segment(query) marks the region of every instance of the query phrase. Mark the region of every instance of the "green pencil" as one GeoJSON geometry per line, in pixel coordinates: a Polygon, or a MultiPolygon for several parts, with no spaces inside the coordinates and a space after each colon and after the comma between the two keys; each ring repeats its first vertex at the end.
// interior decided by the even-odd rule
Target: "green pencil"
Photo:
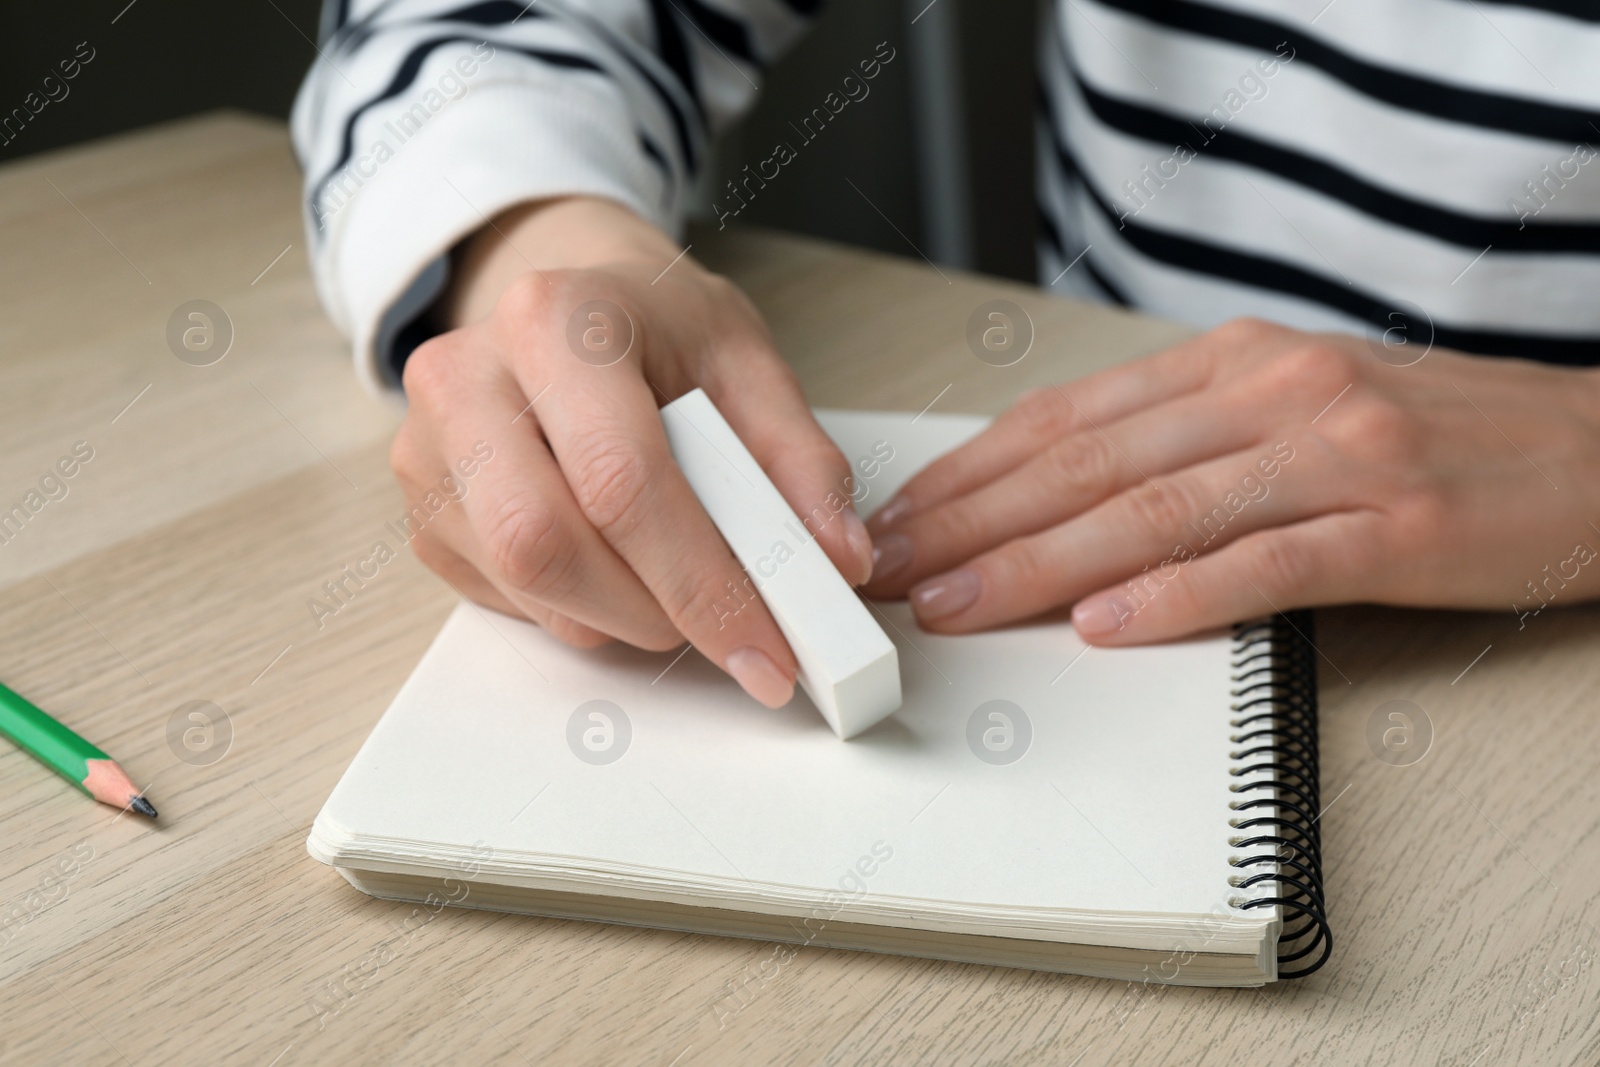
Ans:
{"type": "Polygon", "coordinates": [[[99,801],[118,808],[129,808],[154,819],[157,812],[124,771],[104,752],[4,685],[0,683],[0,732],[41,762],[99,801]]]}

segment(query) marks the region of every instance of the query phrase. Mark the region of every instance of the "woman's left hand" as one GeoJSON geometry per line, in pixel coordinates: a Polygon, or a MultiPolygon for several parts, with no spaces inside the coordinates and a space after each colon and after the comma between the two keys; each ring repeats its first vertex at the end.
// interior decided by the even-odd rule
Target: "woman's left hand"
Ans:
{"type": "Polygon", "coordinates": [[[1600,596],[1600,373],[1434,350],[1412,366],[1390,366],[1357,337],[1312,334],[1242,319],[1160,353],[1073,383],[1031,392],[976,439],[929,465],[867,523],[876,543],[871,596],[909,596],[922,627],[947,634],[986,629],[1075,603],[1071,618],[1084,640],[1103,645],[1158,642],[1274,611],[1341,602],[1515,610],[1524,622],[1532,611],[1600,596]]]}

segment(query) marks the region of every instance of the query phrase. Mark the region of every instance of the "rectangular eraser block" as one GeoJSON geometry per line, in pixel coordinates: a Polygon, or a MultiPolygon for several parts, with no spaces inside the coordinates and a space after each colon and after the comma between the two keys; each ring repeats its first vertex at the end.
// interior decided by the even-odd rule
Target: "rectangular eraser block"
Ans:
{"type": "Polygon", "coordinates": [[[692,489],[755,586],[796,656],[802,686],[841,740],[864,731],[901,707],[902,699],[897,649],[702,389],[696,389],[662,408],[661,417],[670,448],[692,489]]]}

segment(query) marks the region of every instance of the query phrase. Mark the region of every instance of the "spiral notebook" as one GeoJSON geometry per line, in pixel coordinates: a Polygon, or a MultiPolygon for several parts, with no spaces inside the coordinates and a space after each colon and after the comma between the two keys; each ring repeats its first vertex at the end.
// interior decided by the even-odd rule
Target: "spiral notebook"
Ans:
{"type": "MultiPolygon", "coordinates": [[[[307,849],[361,890],[380,897],[845,949],[868,950],[1162,983],[1242,987],[1311,974],[1331,952],[1320,866],[1315,665],[1308,614],[1280,615],[1213,635],[1154,647],[1110,650],[1084,646],[1066,621],[1046,620],[986,634],[950,637],[921,632],[904,602],[870,605],[899,649],[905,706],[868,732],[842,743],[800,692],[785,709],[765,710],[695,652],[656,654],[619,646],[576,652],[532,625],[465,603],[459,605],[337,785],[315,821],[307,849]]],[[[955,416],[821,412],[823,424],[856,467],[862,511],[871,512],[924,463],[980,431],[984,420],[955,416]]]]}

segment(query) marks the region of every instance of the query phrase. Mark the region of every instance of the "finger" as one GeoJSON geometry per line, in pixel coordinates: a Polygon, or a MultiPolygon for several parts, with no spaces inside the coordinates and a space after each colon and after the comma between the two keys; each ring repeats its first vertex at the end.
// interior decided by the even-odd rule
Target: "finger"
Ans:
{"type": "Polygon", "coordinates": [[[1296,480],[1283,477],[1281,462],[1272,480],[1260,476],[1255,450],[1234,454],[1140,484],[1072,520],[1042,532],[1012,541],[965,563],[960,569],[927,579],[911,590],[909,599],[921,625],[936,632],[969,632],[1023,619],[1074,600],[1113,581],[1152,571],[1160,577],[1189,560],[1253,531],[1306,518],[1333,487],[1302,470],[1296,480]]]}
{"type": "Polygon", "coordinates": [[[505,434],[492,460],[483,464],[478,483],[465,499],[458,528],[451,515],[441,531],[464,557],[527,616],[540,620],[547,611],[647,650],[661,651],[681,645],[682,638],[641,580],[586,519],[556,463],[530,430],[505,434]]]}
{"type": "Polygon", "coordinates": [[[499,589],[521,614],[538,620],[545,609],[642,648],[660,651],[675,647],[683,640],[645,586],[582,514],[564,475],[539,435],[539,407],[554,406],[549,395],[531,404],[540,390],[524,390],[510,374],[499,370],[469,380],[447,346],[413,354],[407,366],[407,385],[413,408],[408,414],[431,440],[421,443],[397,441],[391,459],[412,497],[442,505],[441,478],[450,475],[463,490],[459,505],[408,512],[419,527],[435,524],[442,539],[499,589]]]}
{"type": "MultiPolygon", "coordinates": [[[[711,660],[732,675],[751,696],[769,707],[780,707],[791,699],[798,665],[780,630],[672,459],[653,392],[630,361],[599,368],[576,359],[552,359],[544,365],[553,377],[549,401],[539,404],[539,414],[554,455],[584,517],[636,574],[678,631],[711,660]]],[[[533,360],[521,359],[514,363],[525,392],[530,391],[533,360]]]]}
{"type": "Polygon", "coordinates": [[[1286,331],[1280,327],[1251,320],[1238,320],[1148,356],[1064,385],[1044,387],[1027,394],[976,438],[938,459],[916,475],[867,522],[874,536],[893,528],[912,515],[972,491],[1012,470],[1037,451],[1041,444],[1072,433],[1101,428],[1138,411],[1200,390],[1223,374],[1250,367],[1252,359],[1268,354],[1286,331]]]}
{"type": "Polygon", "coordinates": [[[1073,612],[1073,623],[1081,638],[1094,645],[1121,646],[1170,640],[1279,611],[1364,598],[1370,576],[1380,562],[1381,515],[1373,511],[1352,511],[1324,515],[1308,521],[1256,532],[1184,565],[1173,579],[1159,585],[1123,583],[1099,591],[1080,600],[1073,612]]]}
{"type": "Polygon", "coordinates": [[[611,642],[613,638],[535,603],[524,609],[515,604],[504,592],[463,558],[430,534],[425,533],[413,541],[413,547],[420,559],[463,598],[513,617],[529,618],[561,641],[578,648],[594,648],[611,642]]]}
{"type": "Polygon", "coordinates": [[[792,371],[773,354],[767,359],[745,352],[738,361],[739,381],[733,384],[716,378],[706,383],[707,393],[841,574],[853,585],[865,584],[873,566],[872,539],[855,509],[853,471],[843,454],[817,423],[792,371]]]}
{"type": "Polygon", "coordinates": [[[1253,444],[1260,436],[1259,400],[1249,389],[1235,388],[1222,391],[1203,390],[1142,410],[1101,429],[1084,430],[1049,443],[1020,466],[975,491],[913,514],[875,540],[876,567],[868,592],[875,597],[898,597],[922,578],[942,572],[999,545],[1064,522],[1145,480],[1195,465],[1253,444]]]}

